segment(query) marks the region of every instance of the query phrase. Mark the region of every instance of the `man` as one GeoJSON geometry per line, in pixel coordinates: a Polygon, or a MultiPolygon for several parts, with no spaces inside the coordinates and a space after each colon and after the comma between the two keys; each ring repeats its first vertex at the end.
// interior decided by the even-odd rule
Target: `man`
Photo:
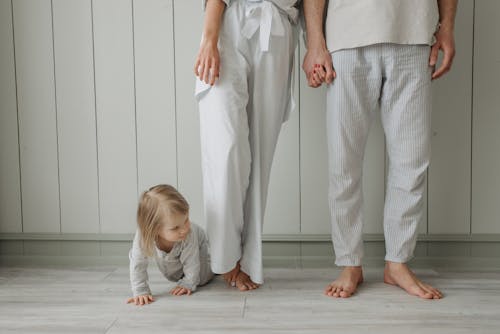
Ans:
{"type": "Polygon", "coordinates": [[[362,239],[362,165],[365,146],[374,110],[380,109],[386,139],[389,164],[384,213],[384,231],[386,242],[384,282],[401,287],[410,294],[427,299],[442,299],[442,293],[433,287],[420,281],[405,263],[412,258],[417,236],[417,226],[422,216],[425,176],[430,157],[431,80],[438,78],[450,70],[455,51],[453,31],[457,0],[329,0],[325,29],[326,39],[323,33],[324,0],[304,0],[308,50],[303,65],[310,87],[318,87],[323,83],[327,83],[327,127],[329,162],[329,198],[332,226],[332,235],[337,265],[343,267],[340,276],[326,287],[325,294],[334,297],[350,297],[363,280],[362,267],[363,248],[362,239]],[[441,66],[435,67],[440,49],[444,53],[441,66]]]}

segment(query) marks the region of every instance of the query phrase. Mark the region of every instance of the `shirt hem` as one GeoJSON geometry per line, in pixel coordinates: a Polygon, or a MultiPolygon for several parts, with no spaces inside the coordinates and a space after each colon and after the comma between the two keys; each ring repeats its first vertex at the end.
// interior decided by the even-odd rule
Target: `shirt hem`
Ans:
{"type": "MultiPolygon", "coordinates": [[[[328,46],[329,53],[333,53],[337,51],[348,49],[352,49],[381,44],[386,44],[409,45],[428,45],[430,46],[434,43],[427,41],[429,40],[421,41],[389,40],[379,40],[381,41],[371,42],[364,42],[356,43],[352,44],[342,45],[341,46],[332,48],[328,46]]],[[[334,43],[330,43],[329,45],[333,44],[334,43]]]]}

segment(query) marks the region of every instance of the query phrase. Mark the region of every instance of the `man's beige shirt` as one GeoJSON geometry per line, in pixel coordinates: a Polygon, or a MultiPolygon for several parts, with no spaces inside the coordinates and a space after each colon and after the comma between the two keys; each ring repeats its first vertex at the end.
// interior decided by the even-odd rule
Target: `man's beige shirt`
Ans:
{"type": "Polygon", "coordinates": [[[412,44],[432,44],[434,40],[434,34],[438,27],[439,13],[437,0],[329,0],[326,24],[326,40],[329,51],[333,52],[342,49],[354,48],[381,43],[412,44]]]}

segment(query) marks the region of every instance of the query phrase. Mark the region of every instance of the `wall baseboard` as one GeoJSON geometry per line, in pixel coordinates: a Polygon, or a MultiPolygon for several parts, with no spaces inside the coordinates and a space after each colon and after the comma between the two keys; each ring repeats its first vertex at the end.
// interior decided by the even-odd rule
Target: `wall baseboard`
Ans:
{"type": "MultiPolygon", "coordinates": [[[[40,240],[79,241],[131,241],[133,238],[133,234],[94,234],[62,233],[0,233],[0,240],[40,240]]],[[[427,234],[417,236],[419,241],[452,242],[500,242],[500,234],[435,234],[431,235],[427,234]]],[[[328,234],[265,234],[262,241],[269,242],[330,242],[332,237],[328,234]]],[[[363,241],[384,241],[383,234],[363,234],[363,241]]]]}
{"type": "MultiPolygon", "coordinates": [[[[128,263],[128,255],[131,245],[131,241],[115,240],[30,240],[0,239],[0,265],[27,264],[39,265],[52,264],[99,265],[124,264],[128,263]]],[[[477,265],[482,267],[500,268],[500,241],[463,238],[465,239],[460,241],[446,240],[435,241],[423,240],[418,241],[414,252],[415,258],[411,263],[417,263],[448,266],[464,264],[470,267],[477,265]]],[[[282,239],[278,241],[265,241],[262,246],[265,266],[280,267],[326,267],[334,265],[334,253],[331,241],[319,241],[315,239],[311,241],[288,241],[282,239]]],[[[385,242],[375,240],[365,240],[364,245],[365,258],[364,263],[370,265],[378,265],[383,264],[385,252],[385,242]]]]}

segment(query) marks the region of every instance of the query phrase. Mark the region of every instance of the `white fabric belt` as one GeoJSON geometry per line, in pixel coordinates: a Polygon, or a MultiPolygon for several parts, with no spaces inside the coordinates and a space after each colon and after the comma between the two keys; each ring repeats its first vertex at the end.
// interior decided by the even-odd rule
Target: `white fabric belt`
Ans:
{"type": "Polygon", "coordinates": [[[285,36],[285,29],[283,25],[281,15],[277,7],[272,2],[265,0],[251,0],[245,10],[246,22],[242,30],[242,34],[248,39],[252,38],[256,32],[260,27],[260,46],[262,52],[268,52],[270,40],[271,35],[278,36],[285,36]]]}

